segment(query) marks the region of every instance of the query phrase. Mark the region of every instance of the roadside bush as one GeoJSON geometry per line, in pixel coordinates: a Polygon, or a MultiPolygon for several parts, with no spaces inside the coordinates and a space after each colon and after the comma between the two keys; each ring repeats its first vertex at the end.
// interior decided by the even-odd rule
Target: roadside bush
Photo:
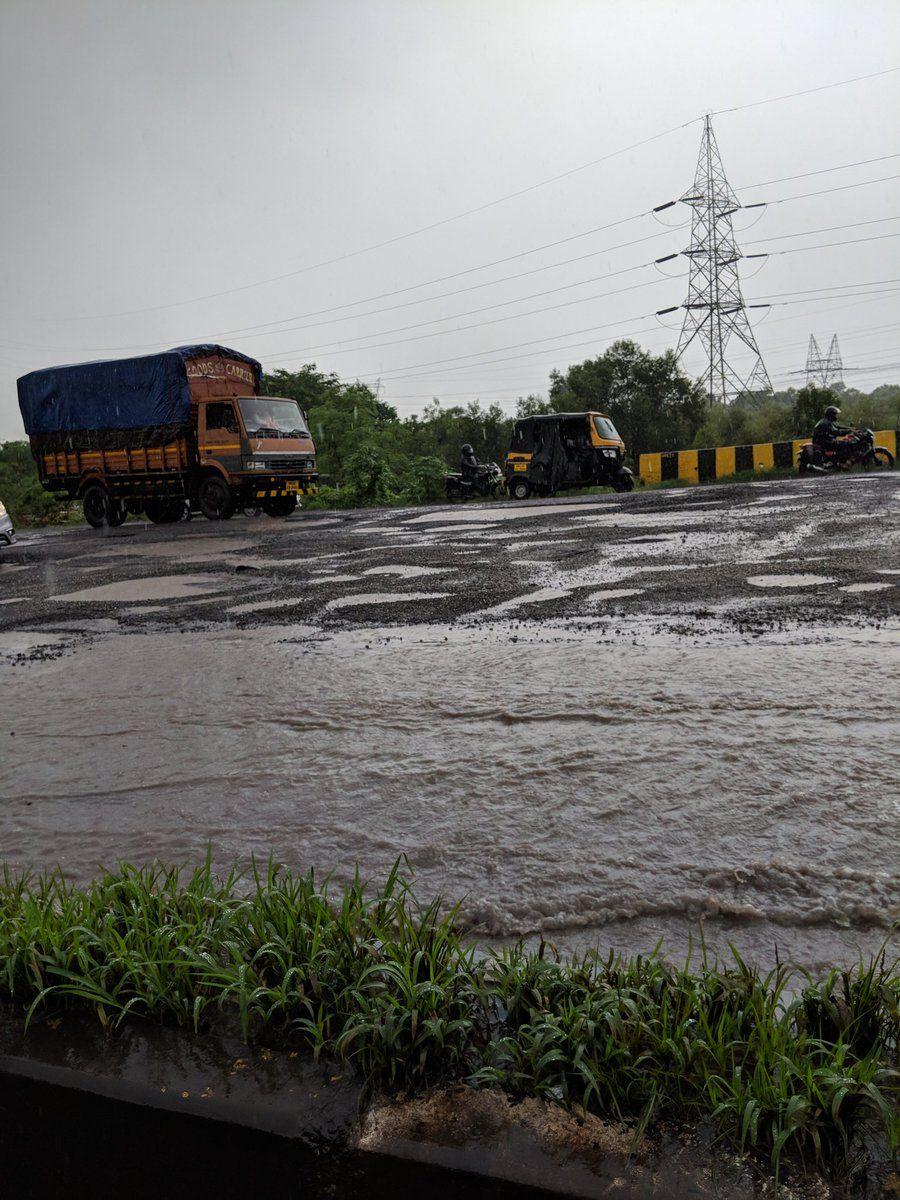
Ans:
{"type": "Polygon", "coordinates": [[[396,489],[396,478],[384,453],[372,443],[362,443],[348,458],[345,465],[343,489],[360,505],[372,505],[389,504],[394,500],[396,489]]]}
{"type": "Polygon", "coordinates": [[[434,456],[417,456],[408,459],[404,462],[398,474],[398,498],[405,504],[423,504],[440,500],[445,496],[444,478],[447,471],[446,463],[434,456]]]}
{"type": "Polygon", "coordinates": [[[6,506],[15,525],[45,525],[62,523],[70,517],[76,507],[66,499],[61,500],[44,490],[40,483],[28,443],[19,440],[0,444],[0,498],[6,506]]]}

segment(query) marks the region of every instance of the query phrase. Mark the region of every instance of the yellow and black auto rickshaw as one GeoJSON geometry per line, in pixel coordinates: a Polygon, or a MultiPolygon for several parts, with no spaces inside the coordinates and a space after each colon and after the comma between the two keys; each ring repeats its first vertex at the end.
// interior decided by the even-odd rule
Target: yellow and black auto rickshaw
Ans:
{"type": "Polygon", "coordinates": [[[562,490],[609,485],[617,491],[631,491],[634,486],[634,475],[624,464],[625,446],[611,419],[598,412],[545,414],[521,419],[514,424],[505,472],[509,495],[520,500],[532,495],[551,496],[562,490]]]}

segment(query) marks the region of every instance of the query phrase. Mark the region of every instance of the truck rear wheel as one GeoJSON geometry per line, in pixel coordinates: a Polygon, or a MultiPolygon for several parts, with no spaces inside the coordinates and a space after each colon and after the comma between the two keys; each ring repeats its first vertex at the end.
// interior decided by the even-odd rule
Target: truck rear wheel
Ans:
{"type": "Polygon", "coordinates": [[[106,527],[114,523],[111,519],[113,509],[109,494],[105,488],[98,484],[89,484],[82,497],[83,513],[86,521],[92,528],[99,529],[106,527]]]}
{"type": "Polygon", "coordinates": [[[221,477],[214,475],[208,475],[201,481],[198,493],[198,502],[201,511],[206,518],[212,520],[224,520],[230,518],[235,510],[235,498],[231,488],[221,477]]]}
{"type": "Polygon", "coordinates": [[[268,516],[281,518],[289,516],[293,513],[297,505],[297,498],[294,494],[285,496],[273,498],[262,502],[262,509],[268,516]]]}

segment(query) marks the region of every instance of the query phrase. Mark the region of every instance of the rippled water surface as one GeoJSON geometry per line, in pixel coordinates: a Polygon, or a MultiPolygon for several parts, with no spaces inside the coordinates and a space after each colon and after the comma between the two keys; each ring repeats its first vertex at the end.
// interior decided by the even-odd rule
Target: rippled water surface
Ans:
{"type": "Polygon", "coordinates": [[[415,868],[420,893],[463,897],[462,916],[474,932],[495,940],[542,932],[566,948],[593,943],[645,950],[663,935],[679,953],[702,917],[707,936],[768,960],[776,951],[818,965],[879,945],[898,902],[895,761],[896,643],[880,631],[744,640],[733,634],[695,643],[648,633],[603,641],[596,630],[524,626],[466,630],[429,627],[330,634],[287,626],[242,631],[112,634],[73,644],[63,657],[4,670],[4,752],[0,766],[2,856],[18,865],[59,865],[79,879],[117,858],[195,860],[209,844],[220,862],[260,855],[345,876],[357,860],[368,873],[382,873],[402,850],[415,868]],[[843,638],[842,670],[834,671],[832,638],[843,638]],[[101,678],[104,699],[91,700],[101,678]]]}

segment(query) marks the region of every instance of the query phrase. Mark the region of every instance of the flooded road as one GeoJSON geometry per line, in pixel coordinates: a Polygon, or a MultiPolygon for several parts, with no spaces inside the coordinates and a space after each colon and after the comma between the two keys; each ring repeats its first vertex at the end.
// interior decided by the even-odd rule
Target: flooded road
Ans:
{"type": "Polygon", "coordinates": [[[81,532],[34,539],[0,575],[0,669],[5,724],[0,775],[2,858],[16,866],[58,865],[79,880],[118,858],[195,860],[209,849],[220,864],[269,856],[345,879],[358,862],[366,875],[382,875],[400,852],[407,855],[421,895],[460,898],[463,924],[485,942],[542,934],[566,950],[595,944],[645,952],[662,936],[676,958],[697,933],[767,962],[776,954],[818,967],[879,947],[900,910],[896,768],[898,671],[896,480],[881,476],[837,490],[834,482],[709,488],[579,503],[371,513],[160,530],[129,526],[107,540],[81,532]]]}

